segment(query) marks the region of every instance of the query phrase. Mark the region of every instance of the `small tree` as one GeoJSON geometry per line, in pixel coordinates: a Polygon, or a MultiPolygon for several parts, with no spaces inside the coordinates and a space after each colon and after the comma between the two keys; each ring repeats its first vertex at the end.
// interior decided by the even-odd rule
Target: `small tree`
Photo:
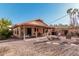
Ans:
{"type": "Polygon", "coordinates": [[[5,39],[10,37],[11,36],[10,32],[11,34],[11,31],[9,31],[9,26],[13,25],[12,24],[11,20],[5,19],[6,18],[1,18],[0,21],[0,39],[5,39]]]}

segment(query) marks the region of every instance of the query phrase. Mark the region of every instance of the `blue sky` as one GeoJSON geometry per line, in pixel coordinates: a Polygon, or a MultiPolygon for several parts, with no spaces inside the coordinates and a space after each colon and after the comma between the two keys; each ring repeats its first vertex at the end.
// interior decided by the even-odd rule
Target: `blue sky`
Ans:
{"type": "Polygon", "coordinates": [[[6,3],[8,4],[2,3],[4,4],[0,4],[0,18],[10,18],[8,19],[12,20],[13,24],[19,23],[32,20],[39,19],[40,18],[41,19],[48,24],[61,24],[59,23],[65,24],[69,24],[69,16],[67,16],[64,18],[55,22],[52,22],[55,20],[67,14],[67,12],[66,14],[67,9],[72,8],[79,8],[79,4],[69,4],[65,3],[67,4],[62,3],[64,4],[56,3],[58,4],[54,3],[48,3],[50,4],[46,3],[24,3],[26,4],[22,3],[17,3],[13,4],[9,3],[10,4],[6,3]]]}

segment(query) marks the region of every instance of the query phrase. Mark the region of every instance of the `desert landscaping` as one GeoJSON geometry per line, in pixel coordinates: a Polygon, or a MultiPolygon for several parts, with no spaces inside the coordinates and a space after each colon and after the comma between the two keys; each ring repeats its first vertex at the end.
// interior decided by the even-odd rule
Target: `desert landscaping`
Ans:
{"type": "MultiPolygon", "coordinates": [[[[15,5],[17,6],[13,7],[11,7],[14,6],[14,4],[12,4],[11,5],[13,6],[9,6],[8,5],[10,4],[4,4],[6,5],[4,6],[3,4],[3,7],[7,6],[6,9],[6,12],[4,11],[3,17],[5,14],[7,17],[8,14],[9,18],[0,18],[0,56],[79,56],[79,9],[77,8],[73,8],[69,7],[65,9],[62,8],[61,9],[61,5],[60,4],[60,8],[57,9],[56,6],[58,7],[59,5],[47,4],[46,6],[42,5],[40,7],[40,3],[39,5],[38,3],[36,8],[35,4],[30,5],[32,4],[27,5],[29,4],[23,4],[21,7],[21,4],[17,5],[16,3],[15,5]],[[46,7],[46,9],[42,9],[44,8],[46,7]],[[30,9],[28,8],[27,7],[30,7],[30,9]],[[43,18],[39,17],[42,16],[43,18]],[[68,17],[68,18],[65,17],[69,16],[68,17]],[[68,20],[68,21],[65,20],[69,19],[68,20]],[[42,7],[41,9],[39,8],[42,7]],[[9,8],[11,9],[7,9],[8,8],[9,8]],[[27,17],[29,18],[24,18],[27,17]],[[51,9],[50,7],[51,5],[51,9]],[[13,15],[12,13],[13,11],[13,15]],[[26,6],[26,9],[25,7],[26,6]],[[34,8],[31,8],[32,7],[34,8]],[[65,13],[64,11],[65,10],[65,13]],[[7,15],[6,14],[7,12],[7,15]],[[19,17],[16,17],[17,16],[19,17]],[[32,16],[34,17],[31,17],[32,16]],[[10,18],[12,19],[9,19],[10,18]]],[[[1,11],[5,10],[3,9],[0,7],[3,10],[1,11]]],[[[63,7],[64,3],[62,6],[63,7]]]]}
{"type": "Polygon", "coordinates": [[[78,56],[79,54],[78,50],[79,52],[79,41],[78,43],[79,39],[79,38],[77,38],[65,39],[65,37],[59,37],[59,39],[56,38],[56,36],[49,36],[49,38],[45,37],[32,38],[23,40],[9,41],[11,42],[7,41],[7,43],[4,39],[4,41],[0,43],[0,55],[3,56],[78,56]],[[50,39],[52,40],[49,40],[50,39]]]}

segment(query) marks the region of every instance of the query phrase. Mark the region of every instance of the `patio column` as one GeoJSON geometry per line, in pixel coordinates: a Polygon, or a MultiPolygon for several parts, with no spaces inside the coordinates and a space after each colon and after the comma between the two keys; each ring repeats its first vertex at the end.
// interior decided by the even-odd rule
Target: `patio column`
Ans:
{"type": "Polygon", "coordinates": [[[23,26],[23,40],[27,39],[25,37],[25,26],[23,26]]]}
{"type": "Polygon", "coordinates": [[[37,36],[37,27],[36,29],[36,38],[37,36]]]}
{"type": "Polygon", "coordinates": [[[20,27],[18,28],[19,34],[19,38],[21,38],[21,28],[20,27]]]}
{"type": "Polygon", "coordinates": [[[32,26],[32,36],[34,36],[34,28],[32,26]]]}

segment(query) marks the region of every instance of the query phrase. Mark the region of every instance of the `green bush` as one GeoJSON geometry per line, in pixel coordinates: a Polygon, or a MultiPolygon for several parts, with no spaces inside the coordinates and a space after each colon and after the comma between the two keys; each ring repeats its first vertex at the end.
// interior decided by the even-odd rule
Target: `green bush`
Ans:
{"type": "Polygon", "coordinates": [[[12,31],[10,31],[7,29],[2,29],[4,30],[0,31],[0,40],[3,40],[8,38],[11,37],[12,33],[12,31]]]}
{"type": "Polygon", "coordinates": [[[10,37],[12,33],[13,32],[9,31],[10,27],[8,27],[12,25],[12,22],[9,20],[5,18],[1,18],[0,21],[0,38],[1,40],[6,39],[10,37]]]}

